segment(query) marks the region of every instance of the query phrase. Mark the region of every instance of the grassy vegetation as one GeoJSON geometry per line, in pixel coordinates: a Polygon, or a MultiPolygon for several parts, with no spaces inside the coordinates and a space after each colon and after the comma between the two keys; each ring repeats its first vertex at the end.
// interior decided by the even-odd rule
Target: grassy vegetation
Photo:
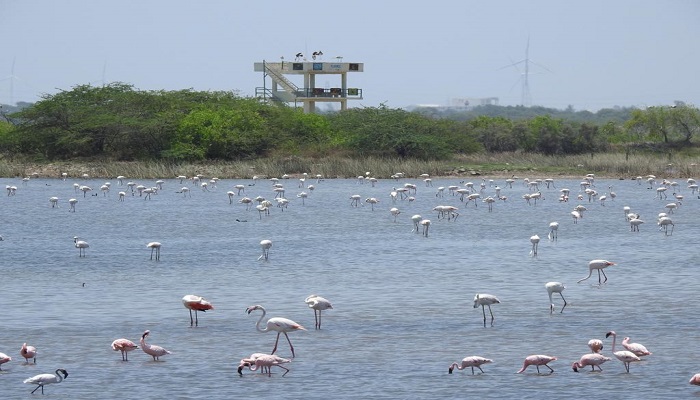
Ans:
{"type": "Polygon", "coordinates": [[[700,155],[693,155],[677,153],[663,155],[655,154],[633,154],[605,153],[589,155],[552,156],[518,152],[514,153],[484,153],[460,157],[442,161],[429,161],[410,159],[329,157],[322,158],[283,157],[272,159],[259,159],[248,161],[169,164],[160,162],[123,162],[92,160],[42,163],[27,159],[0,159],[0,177],[23,177],[37,174],[41,177],[60,177],[64,171],[72,179],[86,174],[96,178],[112,179],[120,175],[133,179],[150,179],[175,177],[179,175],[193,176],[199,174],[208,177],[249,179],[256,175],[262,178],[279,177],[285,174],[299,176],[306,171],[312,178],[319,174],[326,178],[353,178],[369,172],[376,178],[388,178],[395,173],[402,172],[408,177],[416,177],[424,173],[434,176],[512,176],[542,178],[553,176],[581,177],[591,172],[600,177],[628,179],[651,174],[666,178],[679,178],[698,177],[698,166],[700,155]]]}

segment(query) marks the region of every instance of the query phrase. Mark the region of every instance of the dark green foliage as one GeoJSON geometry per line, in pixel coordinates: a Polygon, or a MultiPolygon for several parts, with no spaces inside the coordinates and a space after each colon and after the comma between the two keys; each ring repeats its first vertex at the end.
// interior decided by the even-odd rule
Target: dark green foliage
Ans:
{"type": "Polygon", "coordinates": [[[628,153],[640,142],[661,142],[667,147],[679,146],[688,147],[700,128],[700,111],[682,103],[672,107],[660,107],[643,110],[631,109],[602,110],[597,113],[575,112],[572,107],[561,111],[543,108],[483,106],[460,112],[410,112],[385,106],[358,108],[324,114],[305,114],[300,109],[262,103],[259,99],[241,97],[233,92],[159,91],[141,91],[121,82],[100,87],[82,85],[51,95],[32,105],[25,105],[10,115],[4,107],[0,121],[0,150],[6,154],[19,154],[47,160],[97,157],[116,160],[140,160],[191,161],[251,159],[268,156],[325,156],[335,153],[353,157],[371,156],[408,159],[437,160],[447,159],[456,154],[523,151],[554,155],[591,153],[622,145],[628,153]]]}

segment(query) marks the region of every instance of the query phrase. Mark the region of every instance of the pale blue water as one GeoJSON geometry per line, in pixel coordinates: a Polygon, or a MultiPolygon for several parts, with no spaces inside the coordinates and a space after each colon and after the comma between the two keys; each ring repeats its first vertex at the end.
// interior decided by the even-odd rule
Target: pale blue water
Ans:
{"type": "MultiPolygon", "coordinates": [[[[46,386],[46,398],[228,399],[242,396],[288,398],[559,398],[590,395],[600,398],[697,397],[699,392],[687,382],[700,369],[697,312],[700,284],[697,274],[700,237],[700,200],[678,179],[685,201],[672,216],[676,231],[667,237],[656,226],[656,216],[670,200],[655,199],[655,191],[630,180],[596,180],[596,189],[602,194],[612,184],[618,198],[605,204],[575,200],[580,180],[555,180],[556,189],[541,188],[545,199],[530,207],[520,197],[528,191],[520,180],[508,189],[503,179],[494,179],[509,200],[496,203],[491,214],[484,203],[464,205],[456,196],[435,197],[438,186],[459,185],[462,179],[435,179],[431,188],[418,179],[380,180],[375,187],[352,180],[308,181],[317,187],[302,206],[296,178],[284,182],[291,203],[285,211],[273,206],[269,217],[229,201],[226,192],[236,184],[252,184],[251,180],[223,180],[209,193],[193,187],[191,199],[175,192],[183,185],[168,178],[162,191],[150,200],[128,195],[125,202],[117,202],[118,182],[113,178],[111,193],[105,197],[97,189],[106,181],[74,179],[63,181],[52,179],[0,179],[0,185],[17,185],[16,196],[1,195],[0,290],[3,298],[0,350],[14,358],[0,371],[0,391],[4,399],[26,397],[33,387],[22,382],[27,377],[65,367],[70,375],[62,384],[46,386]],[[260,314],[246,315],[246,306],[264,304],[269,316],[287,317],[309,329],[289,334],[297,355],[284,378],[277,368],[271,378],[247,370],[242,378],[235,372],[239,360],[253,352],[271,352],[276,335],[254,330],[260,314]],[[616,358],[603,365],[603,373],[573,372],[570,365],[586,352],[589,338],[605,339],[604,353],[611,357],[609,329],[643,344],[654,353],[627,373],[616,358]],[[150,341],[174,352],[156,363],[139,349],[131,353],[127,363],[109,345],[123,336],[136,342],[145,329],[151,330],[150,341]],[[216,308],[200,316],[200,327],[192,328],[180,298],[187,294],[204,295],[216,308]],[[537,375],[533,367],[518,376],[523,359],[532,353],[557,356],[552,375],[537,375]],[[495,294],[503,303],[493,306],[495,325],[483,328],[481,310],[471,307],[476,292],[495,294]],[[448,375],[448,365],[472,354],[496,361],[483,367],[485,374],[472,376],[470,370],[448,375]],[[315,332],[313,313],[302,300],[312,292],[330,299],[335,309],[324,312],[323,329],[315,332]],[[545,281],[564,281],[568,308],[550,316],[545,281]],[[576,281],[588,275],[588,261],[599,257],[619,263],[607,269],[608,283],[598,288],[597,275],[577,285],[576,281]],[[389,191],[409,181],[418,185],[415,202],[390,202],[389,191]],[[459,206],[461,215],[456,221],[438,220],[432,208],[439,204],[459,206]],[[429,237],[411,233],[413,213],[432,219],[429,237]],[[37,365],[25,365],[18,352],[23,341],[38,347],[37,365]],[[641,233],[632,233],[621,209],[626,205],[642,216],[641,233]],[[380,198],[377,207],[350,207],[350,195],[380,198]],[[257,261],[262,238],[274,241],[269,262],[257,261]],[[150,261],[149,241],[163,242],[161,261],[150,261]],[[589,208],[576,226],[569,213],[577,203],[589,208]],[[84,259],[73,246],[74,235],[91,244],[84,259]],[[558,242],[547,241],[548,223],[560,221],[558,242]],[[98,196],[75,194],[72,183],[90,185],[98,196]],[[540,235],[539,257],[530,257],[530,235],[540,235]],[[572,190],[570,203],[556,201],[562,186],[572,190]],[[77,213],[68,212],[70,197],[78,198],[77,213]],[[402,211],[396,223],[388,210],[394,205],[402,211]],[[50,208],[50,196],[58,196],[60,208],[50,208]]],[[[246,187],[246,196],[274,198],[270,181],[246,187]]],[[[282,336],[277,354],[289,358],[290,350],[282,336]]],[[[495,192],[488,186],[482,197],[495,192]]],[[[138,181],[152,187],[156,181],[138,181]]]]}

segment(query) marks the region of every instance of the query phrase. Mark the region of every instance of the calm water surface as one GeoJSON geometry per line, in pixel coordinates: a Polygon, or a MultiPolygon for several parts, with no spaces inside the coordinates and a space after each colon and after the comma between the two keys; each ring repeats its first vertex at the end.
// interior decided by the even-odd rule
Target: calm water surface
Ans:
{"type": "MultiPolygon", "coordinates": [[[[656,217],[673,198],[657,199],[655,187],[629,180],[596,180],[595,187],[602,195],[612,185],[617,197],[602,204],[574,198],[580,191],[579,180],[554,180],[555,188],[540,187],[545,199],[529,206],[520,196],[529,192],[520,179],[509,189],[503,179],[493,179],[509,200],[495,203],[493,213],[482,203],[465,205],[457,196],[436,197],[437,186],[461,185],[461,179],[435,179],[429,188],[420,179],[380,180],[375,187],[352,180],[313,181],[315,188],[302,206],[297,179],[283,180],[290,203],[286,211],[274,206],[266,217],[225,195],[235,184],[246,184],[245,196],[274,198],[270,181],[222,180],[207,193],[191,184],[191,198],[175,192],[185,185],[171,178],[150,201],[129,192],[124,202],[118,202],[117,191],[128,189],[114,181],[106,197],[98,190],[105,180],[0,179],[0,185],[17,185],[16,196],[1,195],[0,288],[3,304],[0,350],[14,358],[0,371],[0,390],[5,398],[25,398],[33,388],[22,380],[63,367],[71,374],[62,384],[46,386],[46,398],[230,399],[238,396],[302,398],[558,398],[587,395],[609,399],[638,398],[640,392],[654,398],[700,397],[687,380],[700,370],[698,303],[700,284],[697,274],[700,237],[700,200],[679,180],[683,203],[671,216],[676,228],[668,237],[656,227],[656,217]],[[297,355],[284,378],[278,368],[270,378],[247,370],[241,378],[236,372],[238,360],[254,352],[271,352],[276,335],[254,330],[261,313],[245,314],[246,306],[264,304],[269,316],[287,317],[309,329],[289,334],[297,355]],[[588,339],[603,338],[610,329],[643,344],[653,353],[645,362],[632,364],[630,375],[616,358],[603,365],[603,373],[573,372],[570,365],[588,351],[588,339]],[[150,341],[173,352],[156,363],[139,349],[130,354],[128,363],[109,347],[113,340],[124,336],[136,342],[146,329],[151,330],[150,341]],[[200,327],[192,328],[180,298],[187,294],[199,294],[211,300],[216,309],[200,316],[200,327]],[[515,374],[528,354],[556,355],[553,375],[538,375],[533,367],[522,374],[515,374]],[[481,310],[472,308],[474,293],[494,293],[502,302],[494,306],[495,325],[483,327],[481,310]],[[448,365],[472,354],[494,359],[479,376],[465,370],[448,376],[448,365]],[[323,330],[315,331],[313,313],[302,300],[312,292],[328,298],[335,308],[324,313],[323,330]],[[568,307],[550,316],[545,281],[564,281],[568,307]],[[608,283],[598,286],[597,275],[577,285],[588,273],[587,261],[600,258],[619,263],[607,269],[608,283]],[[410,181],[418,186],[414,201],[391,202],[389,191],[410,181]],[[438,220],[432,207],[452,204],[461,210],[457,221],[438,220]],[[646,221],[638,233],[631,232],[622,208],[628,205],[646,221]],[[414,213],[432,220],[428,238],[411,232],[414,213]],[[18,352],[24,341],[38,348],[37,364],[26,365],[18,352]],[[377,206],[350,207],[350,195],[379,198],[377,206]],[[72,244],[75,235],[89,242],[87,256],[81,259],[72,244]],[[259,261],[261,239],[273,240],[269,262],[259,261]],[[161,261],[150,261],[149,241],[163,242],[161,261]],[[548,223],[560,222],[558,241],[547,240],[548,223]],[[577,203],[589,208],[575,225],[570,212],[577,203]],[[542,237],[537,257],[530,257],[530,235],[542,237]],[[559,188],[572,189],[569,203],[558,202],[559,188]],[[86,197],[74,191],[75,182],[93,187],[86,197]],[[77,197],[76,213],[69,212],[68,198],[77,197]],[[395,223],[389,211],[393,205],[402,211],[395,223]],[[59,208],[50,207],[51,196],[59,197],[59,208]]],[[[278,355],[292,356],[282,337],[278,355]]],[[[605,340],[604,354],[611,357],[611,340],[605,340]]],[[[494,195],[495,187],[488,185],[481,196],[494,195]]],[[[138,181],[152,187],[156,181],[138,181]]]]}

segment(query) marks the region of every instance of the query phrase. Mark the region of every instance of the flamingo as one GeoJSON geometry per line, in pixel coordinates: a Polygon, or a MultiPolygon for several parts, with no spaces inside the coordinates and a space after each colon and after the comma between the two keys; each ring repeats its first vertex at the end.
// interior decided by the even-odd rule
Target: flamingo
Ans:
{"type": "Polygon", "coordinates": [[[214,308],[212,304],[201,296],[193,295],[185,295],[182,299],[185,308],[189,309],[191,323],[190,326],[194,325],[198,327],[198,311],[205,312],[214,308]],[[195,312],[195,318],[193,322],[192,313],[193,309],[195,312]]]}
{"type": "Polygon", "coordinates": [[[57,197],[50,197],[49,201],[50,201],[52,209],[53,208],[57,208],[59,207],[58,204],[59,198],[57,197]]]}
{"type": "Polygon", "coordinates": [[[630,337],[625,337],[621,344],[626,350],[630,351],[639,357],[650,355],[653,354],[647,350],[646,347],[641,344],[637,343],[629,343],[630,337]]]}
{"type": "Polygon", "coordinates": [[[372,205],[371,206],[372,211],[374,210],[373,206],[379,202],[379,200],[373,197],[372,198],[368,198],[364,201],[366,202],[372,205]]]}
{"type": "Polygon", "coordinates": [[[539,366],[545,366],[550,369],[551,373],[555,371],[551,368],[547,364],[558,359],[552,356],[544,355],[531,355],[525,358],[523,366],[517,373],[521,373],[525,371],[530,365],[535,365],[537,368],[538,374],[540,373],[539,366]]]}
{"type": "Polygon", "coordinates": [[[594,269],[598,270],[599,284],[601,284],[601,279],[600,275],[602,271],[602,273],[605,279],[602,283],[607,282],[607,277],[603,270],[603,269],[608,267],[612,265],[616,265],[616,263],[605,260],[601,260],[597,259],[589,262],[589,275],[584,278],[579,280],[577,283],[579,283],[590,278],[594,269]]]}
{"type": "Polygon", "coordinates": [[[548,225],[550,230],[548,234],[548,238],[553,241],[556,241],[558,238],[558,233],[559,223],[557,222],[552,222],[548,225]]]}
{"type": "Polygon", "coordinates": [[[571,212],[572,218],[573,216],[574,224],[577,224],[579,219],[582,218],[582,214],[578,211],[575,210],[571,212]]]}
{"type": "Polygon", "coordinates": [[[351,206],[358,207],[356,206],[360,205],[361,196],[356,194],[357,195],[353,195],[349,198],[351,198],[351,206]]]}
{"type": "Polygon", "coordinates": [[[143,334],[140,340],[140,344],[143,351],[147,354],[152,356],[154,361],[159,361],[159,357],[169,354],[171,354],[171,352],[160,346],[147,344],[145,341],[146,336],[150,335],[150,330],[146,330],[143,334]]]}
{"type": "Polygon", "coordinates": [[[401,213],[399,209],[395,207],[394,207],[390,209],[390,213],[394,216],[394,222],[396,222],[397,216],[401,213]]]}
{"type": "Polygon", "coordinates": [[[412,230],[413,233],[415,231],[417,234],[419,230],[419,225],[422,220],[423,219],[421,215],[417,214],[411,217],[412,221],[413,221],[414,227],[412,230]]]}
{"type": "Polygon", "coordinates": [[[488,306],[491,316],[491,326],[493,326],[494,318],[491,308],[491,305],[500,303],[499,299],[492,295],[488,294],[476,294],[474,299],[474,303],[473,308],[477,308],[480,306],[482,307],[484,326],[486,328],[486,323],[485,306],[488,306]]]}
{"type": "Polygon", "coordinates": [[[613,343],[612,347],[613,355],[624,364],[627,373],[629,373],[630,363],[633,362],[642,361],[639,357],[630,351],[625,350],[616,352],[615,350],[616,340],[616,333],[613,331],[611,331],[606,334],[606,338],[613,335],[613,343]]]}
{"type": "Polygon", "coordinates": [[[315,320],[315,328],[321,330],[321,318],[322,310],[333,309],[332,304],[328,300],[323,297],[313,294],[305,298],[305,303],[314,310],[315,320]]]}
{"type": "Polygon", "coordinates": [[[670,217],[666,216],[663,216],[658,219],[657,225],[659,226],[659,230],[664,230],[666,236],[672,235],[673,234],[673,230],[675,226],[670,217]],[[671,230],[669,234],[668,228],[669,224],[671,226],[671,230]]]}
{"type": "Polygon", "coordinates": [[[262,315],[256,324],[256,328],[259,332],[264,333],[270,331],[277,331],[277,336],[275,344],[271,354],[274,354],[277,349],[280,334],[283,333],[287,339],[292,353],[292,358],[295,358],[295,352],[287,333],[297,330],[306,330],[303,326],[289,319],[277,317],[270,318],[266,323],[266,327],[264,330],[259,326],[266,314],[265,308],[261,305],[255,305],[247,308],[246,311],[249,314],[256,310],[262,310],[262,315]]]}
{"type": "Polygon", "coordinates": [[[537,255],[537,253],[538,245],[540,241],[540,237],[538,235],[534,235],[530,237],[530,241],[532,244],[532,249],[530,253],[531,256],[536,257],[537,255]]]}
{"type": "Polygon", "coordinates": [[[269,250],[272,246],[272,241],[267,239],[260,241],[260,245],[262,249],[262,253],[260,257],[259,256],[258,261],[264,258],[267,262],[269,255],[269,250]]]}
{"type": "Polygon", "coordinates": [[[129,340],[124,338],[120,338],[113,341],[111,346],[114,351],[121,351],[122,361],[128,361],[128,352],[132,351],[139,347],[129,340]]]}
{"type": "Polygon", "coordinates": [[[239,367],[238,372],[242,377],[242,371],[243,367],[248,366],[251,371],[255,371],[259,369],[264,370],[266,367],[267,369],[268,376],[271,376],[271,367],[276,366],[281,368],[285,370],[285,373],[281,376],[285,376],[289,371],[289,369],[281,365],[282,364],[291,362],[291,360],[274,355],[260,354],[253,362],[247,361],[243,362],[239,367]]]}
{"type": "Polygon", "coordinates": [[[635,216],[635,217],[630,219],[629,221],[630,225],[630,228],[632,232],[639,232],[639,226],[644,223],[644,221],[640,219],[635,216]]]}
{"type": "Polygon", "coordinates": [[[72,199],[69,199],[70,209],[69,207],[69,212],[74,212],[76,211],[75,206],[78,201],[78,200],[74,198],[70,198],[72,199]]]}
{"type": "Polygon", "coordinates": [[[429,219],[423,219],[419,222],[423,227],[423,236],[428,237],[428,233],[431,222],[429,219]]]}
{"type": "Polygon", "coordinates": [[[147,248],[151,248],[151,255],[150,259],[153,260],[154,253],[155,251],[155,258],[157,261],[160,260],[160,255],[161,243],[159,242],[151,242],[147,244],[147,248]]]}
{"type": "Polygon", "coordinates": [[[700,373],[697,374],[696,374],[690,379],[689,383],[692,385],[696,385],[700,386],[700,373]]]}
{"type": "MultiPolygon", "coordinates": [[[[243,376],[242,372],[243,368],[250,365],[255,363],[255,360],[263,356],[267,356],[267,354],[263,353],[253,353],[248,357],[241,359],[241,360],[238,367],[238,372],[240,376],[243,376]]],[[[269,368],[265,367],[261,367],[260,369],[261,373],[264,373],[269,372],[269,368]]]]}
{"type": "Polygon", "coordinates": [[[548,293],[550,302],[550,314],[552,314],[554,309],[554,305],[552,299],[552,293],[559,293],[561,297],[564,302],[564,304],[560,312],[562,314],[565,307],[566,307],[567,303],[562,293],[565,288],[564,284],[560,282],[552,282],[548,282],[544,285],[548,293]]]}
{"type": "Polygon", "coordinates": [[[89,248],[89,244],[85,241],[79,240],[79,237],[75,236],[74,237],[74,246],[79,249],[79,257],[82,257],[86,256],[86,249],[89,248]]]}
{"type": "Polygon", "coordinates": [[[40,374],[30,378],[24,380],[23,382],[29,384],[35,384],[38,386],[30,393],[32,394],[41,387],[42,395],[44,394],[44,385],[48,384],[59,383],[63,381],[69,375],[65,369],[56,369],[54,374],[40,374]]]}
{"type": "Polygon", "coordinates": [[[2,370],[1,367],[2,364],[9,362],[13,359],[12,358],[6,354],[0,352],[0,371],[2,370]]]}
{"type": "Polygon", "coordinates": [[[591,354],[586,354],[581,357],[579,361],[573,363],[572,368],[574,372],[579,372],[578,369],[582,368],[589,365],[591,366],[593,371],[595,371],[595,367],[598,367],[599,371],[603,371],[600,365],[606,362],[611,360],[610,358],[602,355],[602,354],[593,353],[591,354]]]}
{"type": "Polygon", "coordinates": [[[27,346],[27,343],[23,343],[22,348],[21,346],[20,352],[21,356],[25,358],[25,362],[28,364],[29,363],[29,359],[33,359],[34,364],[36,364],[36,357],[37,351],[35,347],[33,346],[27,346]]]}
{"type": "Polygon", "coordinates": [[[448,374],[452,374],[453,370],[455,367],[459,370],[462,370],[468,367],[471,367],[472,375],[474,375],[474,367],[478,368],[483,374],[484,372],[480,366],[487,363],[492,363],[493,360],[478,356],[470,356],[462,359],[460,363],[455,362],[451,364],[448,370],[448,374]]]}
{"type": "Polygon", "coordinates": [[[588,347],[590,348],[593,353],[599,353],[602,351],[603,347],[603,342],[599,339],[590,339],[588,343],[588,347]]]}

